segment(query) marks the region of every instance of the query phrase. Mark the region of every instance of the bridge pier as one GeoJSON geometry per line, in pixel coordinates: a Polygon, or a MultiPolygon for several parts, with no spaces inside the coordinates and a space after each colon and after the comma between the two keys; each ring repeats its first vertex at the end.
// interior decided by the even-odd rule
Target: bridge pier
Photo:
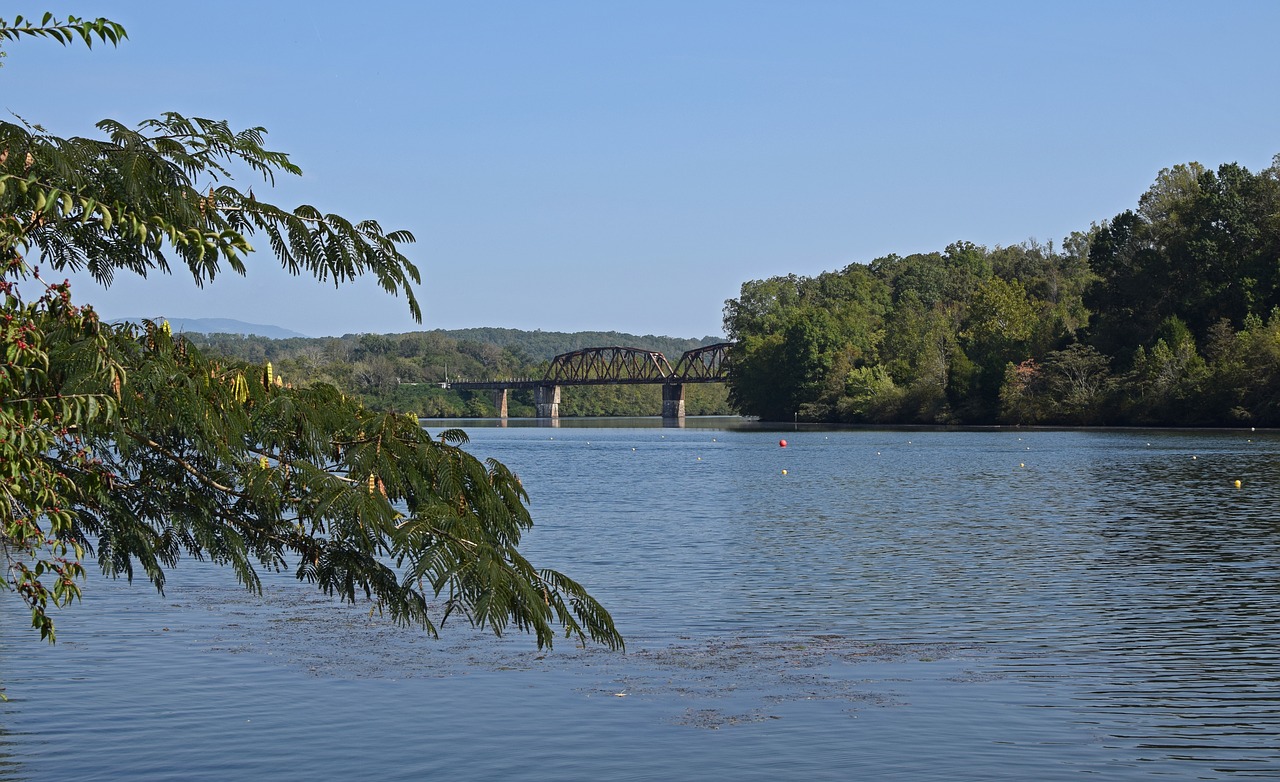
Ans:
{"type": "Polygon", "coordinates": [[[492,398],[499,418],[504,419],[508,418],[508,400],[509,388],[501,388],[492,390],[492,398]]]}
{"type": "Polygon", "coordinates": [[[669,420],[679,420],[685,418],[684,384],[680,383],[665,383],[662,387],[663,391],[662,418],[669,420]]]}
{"type": "Polygon", "coordinates": [[[537,418],[558,419],[559,415],[558,407],[560,402],[560,387],[553,385],[544,385],[535,387],[535,400],[536,414],[537,418]]]}

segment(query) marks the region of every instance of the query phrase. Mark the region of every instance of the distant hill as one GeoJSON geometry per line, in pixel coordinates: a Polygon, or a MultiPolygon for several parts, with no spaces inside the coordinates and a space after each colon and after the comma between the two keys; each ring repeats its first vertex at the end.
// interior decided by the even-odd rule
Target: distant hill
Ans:
{"type": "Polygon", "coordinates": [[[616,346],[634,347],[661,352],[674,362],[684,351],[724,341],[722,336],[706,336],[700,339],[647,335],[641,336],[613,331],[548,332],[501,328],[468,328],[452,330],[435,330],[434,332],[455,340],[493,344],[501,348],[516,348],[533,360],[549,360],[557,355],[586,348],[616,346]]]}
{"type": "MultiPolygon", "coordinates": [[[[254,324],[232,319],[218,318],[167,318],[173,333],[232,334],[258,336],[274,339],[307,338],[304,334],[272,325],[254,324]]],[[[136,323],[141,322],[142,318],[127,318],[122,320],[136,323]]]]}
{"type": "MultiPolygon", "coordinates": [[[[560,354],[593,347],[623,346],[659,351],[673,361],[685,351],[724,341],[722,336],[705,336],[700,339],[650,335],[639,335],[614,331],[594,331],[562,332],[491,327],[449,329],[381,335],[393,340],[434,335],[459,342],[489,344],[501,349],[511,349],[527,359],[535,361],[549,360],[560,354]]],[[[173,332],[208,335],[225,334],[274,340],[299,339],[328,344],[338,340],[345,342],[358,341],[364,334],[347,334],[340,338],[328,337],[316,338],[274,325],[256,324],[225,318],[167,318],[173,332]]],[[[133,317],[115,321],[140,323],[143,318],[133,317]]]]}

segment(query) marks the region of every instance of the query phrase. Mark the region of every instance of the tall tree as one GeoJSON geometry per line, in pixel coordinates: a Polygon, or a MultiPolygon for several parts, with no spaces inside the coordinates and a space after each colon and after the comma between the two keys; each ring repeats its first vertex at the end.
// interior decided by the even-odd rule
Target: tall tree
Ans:
{"type": "MultiPolygon", "coordinates": [[[[521,536],[531,525],[524,487],[497,461],[482,463],[461,448],[466,436],[453,430],[434,439],[406,416],[372,413],[327,385],[293,389],[266,367],[208,358],[161,323],[114,328],[72,298],[69,284],[50,282],[38,269],[85,269],[105,285],[121,270],[144,274],[181,269],[205,284],[227,269],[243,274],[251,238],[262,237],[287,270],[337,282],[370,273],[390,292],[402,293],[415,317],[417,270],[399,248],[413,236],[303,206],[285,210],[231,184],[236,176],[255,175],[269,186],[277,175],[300,173],[287,155],[265,148],[263,129],[233,130],[226,122],[170,114],[131,127],[109,119],[98,124],[102,138],[61,138],[25,122],[0,122],[0,322],[4,351],[0,375],[0,547],[5,585],[25,602],[41,635],[54,638],[53,608],[79,596],[85,559],[93,555],[108,576],[143,575],[158,587],[182,557],[208,558],[232,567],[244,585],[258,587],[257,567],[287,570],[344,600],[370,599],[396,621],[420,625],[432,633],[454,614],[499,633],[512,627],[534,633],[539,645],[551,644],[558,625],[566,634],[622,646],[611,617],[581,586],[558,571],[534,568],[518,551],[521,536]]],[[[127,34],[106,19],[59,21],[48,15],[41,20],[0,21],[0,42],[29,37],[118,44],[127,34]]]]}
{"type": "Polygon", "coordinates": [[[1166,265],[1152,241],[1144,218],[1132,211],[1126,211],[1100,227],[1090,247],[1090,264],[1098,277],[1086,295],[1086,304],[1093,314],[1090,342],[1106,355],[1119,355],[1134,345],[1149,343],[1162,319],[1170,313],[1172,306],[1169,300],[1171,294],[1166,265]]]}
{"type": "Polygon", "coordinates": [[[1099,229],[1090,247],[1090,262],[1098,278],[1085,299],[1093,313],[1092,342],[1105,352],[1118,356],[1138,345],[1152,346],[1158,327],[1170,317],[1185,321],[1196,340],[1205,340],[1211,328],[1223,318],[1238,328],[1250,314],[1262,317],[1280,303],[1280,174],[1280,163],[1255,174],[1236,164],[1224,164],[1214,171],[1193,163],[1164,170],[1139,202],[1138,210],[1121,213],[1099,229]]]}

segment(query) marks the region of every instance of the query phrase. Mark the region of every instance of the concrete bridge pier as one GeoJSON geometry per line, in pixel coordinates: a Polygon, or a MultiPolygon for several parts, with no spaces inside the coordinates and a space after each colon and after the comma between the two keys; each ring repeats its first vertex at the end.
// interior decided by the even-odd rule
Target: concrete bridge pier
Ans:
{"type": "Polygon", "coordinates": [[[669,420],[679,420],[685,418],[684,384],[680,383],[665,383],[662,387],[663,391],[662,418],[669,420]]]}
{"type": "Polygon", "coordinates": [[[492,399],[497,412],[497,416],[502,419],[508,418],[508,398],[509,388],[501,388],[492,390],[492,399]]]}
{"type": "Polygon", "coordinates": [[[535,400],[536,414],[537,418],[558,419],[559,415],[558,407],[560,402],[560,387],[553,385],[545,385],[535,387],[535,400]]]}

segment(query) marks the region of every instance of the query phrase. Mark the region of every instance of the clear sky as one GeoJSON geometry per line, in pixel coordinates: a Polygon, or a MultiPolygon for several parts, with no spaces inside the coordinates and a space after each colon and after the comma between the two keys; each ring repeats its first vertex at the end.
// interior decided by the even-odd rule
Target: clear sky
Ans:
{"type": "MultiPolygon", "coordinates": [[[[291,153],[305,175],[282,184],[272,197],[412,231],[419,240],[407,252],[422,271],[423,325],[369,281],[340,289],[283,274],[267,251],[256,255],[248,278],[224,277],[200,291],[186,278],[123,279],[104,292],[83,281],[73,290],[105,316],[227,317],[320,335],[484,326],[565,331],[608,330],[690,337],[721,334],[722,307],[744,280],[791,273],[810,275],[889,254],[939,250],[959,239],[989,246],[1055,240],[1133,206],[1161,168],[1190,161],[1264,168],[1280,150],[1279,1],[831,2],[801,0],[275,3],[87,2],[47,8],[58,14],[110,18],[125,25],[131,38],[118,48],[67,48],[31,39],[9,44],[0,76],[0,107],[61,135],[85,134],[104,116],[131,123],[170,110],[269,129],[268,145],[291,153]]],[[[10,5],[4,16],[43,13],[10,5]]]]}

